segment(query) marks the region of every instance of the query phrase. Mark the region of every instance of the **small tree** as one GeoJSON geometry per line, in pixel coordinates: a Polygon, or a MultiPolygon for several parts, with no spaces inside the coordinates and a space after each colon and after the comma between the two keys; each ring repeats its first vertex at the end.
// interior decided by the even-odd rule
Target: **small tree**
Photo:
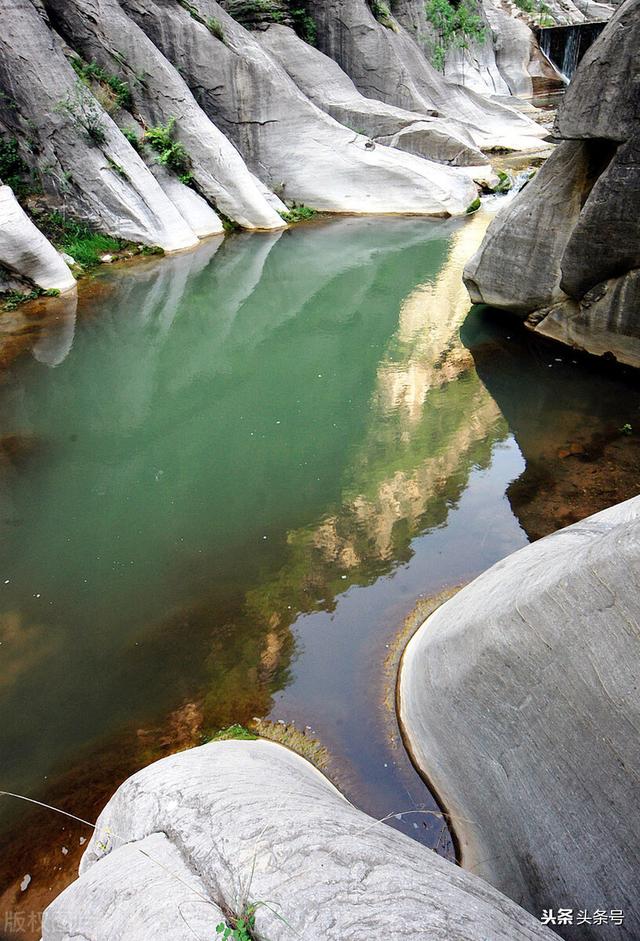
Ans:
{"type": "Polygon", "coordinates": [[[425,11],[427,18],[438,34],[438,41],[433,53],[433,65],[443,72],[447,53],[451,47],[456,47],[466,51],[472,41],[483,42],[486,37],[486,29],[483,21],[478,12],[477,0],[460,0],[459,6],[453,6],[450,0],[429,0],[425,5],[425,11]]]}

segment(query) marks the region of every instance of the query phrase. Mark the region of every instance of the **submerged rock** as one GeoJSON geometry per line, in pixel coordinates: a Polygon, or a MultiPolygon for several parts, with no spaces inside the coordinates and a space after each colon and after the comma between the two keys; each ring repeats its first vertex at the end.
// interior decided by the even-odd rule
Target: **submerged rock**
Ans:
{"type": "Polygon", "coordinates": [[[10,187],[2,185],[0,180],[0,264],[11,273],[45,290],[69,291],[75,287],[76,281],[64,259],[31,221],[17,201],[10,187]]]}
{"type": "Polygon", "coordinates": [[[640,498],[634,498],[542,539],[493,566],[431,615],[406,647],[399,686],[401,719],[416,762],[434,784],[450,812],[460,840],[462,863],[538,916],[544,909],[607,910],[624,910],[623,926],[588,924],[557,927],[558,934],[575,939],[638,938],[640,923],[637,907],[640,865],[640,819],[636,813],[640,756],[637,729],[640,718],[637,672],[640,644],[637,626],[640,621],[640,498]]]}
{"type": "Polygon", "coordinates": [[[355,809],[311,764],[280,745],[262,740],[217,742],[169,757],[142,770],[123,784],[105,808],[80,866],[80,879],[63,892],[43,914],[43,941],[83,937],[137,941],[153,937],[165,941],[215,937],[217,925],[255,905],[257,934],[275,941],[296,936],[311,941],[360,941],[364,938],[422,941],[533,941],[554,938],[551,932],[500,893],[405,836],[355,809]]]}
{"type": "Polygon", "coordinates": [[[540,333],[596,354],[609,353],[622,362],[639,367],[640,325],[637,302],[637,273],[640,263],[637,219],[640,211],[640,98],[628,79],[640,70],[640,0],[626,0],[582,60],[557,117],[556,134],[565,139],[535,178],[496,218],[480,249],[465,269],[465,279],[473,301],[486,303],[530,317],[530,325],[540,333]]]}

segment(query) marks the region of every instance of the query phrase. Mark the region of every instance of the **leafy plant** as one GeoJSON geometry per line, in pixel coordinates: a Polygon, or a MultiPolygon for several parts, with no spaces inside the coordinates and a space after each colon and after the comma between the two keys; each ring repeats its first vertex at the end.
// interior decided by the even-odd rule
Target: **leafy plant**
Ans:
{"type": "Polygon", "coordinates": [[[625,435],[628,436],[632,435],[633,431],[631,424],[627,423],[626,423],[620,428],[620,432],[625,435]]]}
{"type": "Polygon", "coordinates": [[[248,904],[244,909],[242,914],[236,918],[229,918],[233,923],[232,927],[222,923],[218,924],[216,928],[216,933],[225,941],[253,941],[254,935],[256,905],[252,904],[248,904]]]}
{"type": "Polygon", "coordinates": [[[436,68],[443,71],[447,53],[451,47],[468,49],[470,41],[483,42],[486,37],[486,31],[484,23],[478,12],[477,0],[463,0],[456,6],[449,0],[429,0],[425,5],[425,11],[427,18],[436,31],[438,38],[432,54],[432,62],[436,68]]]}
{"type": "Polygon", "coordinates": [[[255,741],[259,737],[240,724],[235,724],[225,729],[221,730],[212,736],[208,741],[239,740],[248,740],[255,741]]]}
{"type": "Polygon", "coordinates": [[[98,145],[105,143],[106,139],[106,133],[104,129],[102,112],[97,102],[82,80],[78,79],[74,92],[69,94],[56,105],[55,111],[69,117],[75,126],[84,130],[89,140],[98,145]]]}
{"type": "Polygon", "coordinates": [[[15,195],[19,198],[25,195],[33,189],[29,167],[22,157],[20,151],[17,139],[0,135],[0,179],[14,191],[15,195]]]}
{"type": "Polygon", "coordinates": [[[173,171],[183,183],[188,184],[192,182],[191,160],[183,144],[175,139],[175,133],[176,121],[175,117],[171,117],[165,125],[158,125],[147,130],[144,139],[158,155],[157,160],[162,165],[173,171]]]}
{"type": "Polygon", "coordinates": [[[214,18],[209,18],[206,23],[207,27],[212,34],[218,39],[224,43],[224,31],[222,25],[218,19],[214,18]]]}
{"type": "Polygon", "coordinates": [[[291,224],[310,220],[317,215],[317,211],[307,206],[295,206],[285,212],[281,212],[280,214],[284,221],[291,224]]]}
{"type": "Polygon", "coordinates": [[[466,214],[470,214],[473,213],[479,209],[481,205],[481,200],[479,196],[466,208],[466,214]]]}
{"type": "Polygon", "coordinates": [[[312,46],[316,46],[318,34],[317,25],[315,19],[304,8],[297,7],[290,9],[290,13],[294,29],[299,37],[312,46]]]}

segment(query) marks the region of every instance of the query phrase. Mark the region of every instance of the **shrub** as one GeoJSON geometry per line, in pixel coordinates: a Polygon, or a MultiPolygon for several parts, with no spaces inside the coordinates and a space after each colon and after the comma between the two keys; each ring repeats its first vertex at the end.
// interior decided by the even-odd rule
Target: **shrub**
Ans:
{"type": "Polygon", "coordinates": [[[133,105],[133,97],[130,87],[127,82],[106,71],[94,61],[86,63],[78,57],[73,57],[71,63],[79,78],[86,82],[95,81],[109,88],[117,105],[129,111],[133,105]]]}
{"type": "Polygon", "coordinates": [[[173,171],[183,183],[188,184],[192,182],[191,160],[183,144],[175,139],[175,131],[176,121],[175,117],[171,117],[166,125],[158,125],[147,130],[144,139],[158,155],[157,160],[162,165],[173,171]]]}
{"type": "Polygon", "coordinates": [[[371,0],[370,6],[374,16],[382,25],[392,30],[396,30],[396,25],[391,13],[389,6],[382,0],[371,0]]]}
{"type": "Polygon", "coordinates": [[[224,33],[222,25],[218,19],[214,18],[208,19],[206,24],[208,29],[216,38],[223,42],[224,42],[224,33]]]}
{"type": "Polygon", "coordinates": [[[288,223],[296,223],[310,220],[317,215],[317,211],[309,207],[303,206],[295,206],[285,212],[281,212],[280,214],[284,221],[288,223]]]}
{"type": "Polygon", "coordinates": [[[144,146],[144,140],[139,135],[135,128],[126,127],[121,129],[122,134],[136,151],[140,153],[144,146]]]}
{"type": "Polygon", "coordinates": [[[438,34],[438,40],[432,54],[432,62],[436,68],[443,70],[448,50],[452,47],[467,49],[470,41],[483,42],[486,37],[486,31],[484,23],[478,12],[477,0],[463,0],[456,6],[449,0],[429,0],[425,5],[425,11],[427,18],[438,34]]]}
{"type": "Polygon", "coordinates": [[[69,94],[56,105],[56,111],[69,117],[71,121],[75,126],[84,130],[89,140],[98,145],[105,143],[106,139],[106,134],[104,129],[102,112],[94,97],[81,79],[79,79],[73,93],[69,94]]]}
{"type": "Polygon", "coordinates": [[[18,198],[27,194],[31,188],[30,180],[31,176],[29,168],[21,155],[17,139],[0,135],[0,180],[11,188],[18,198]]]}

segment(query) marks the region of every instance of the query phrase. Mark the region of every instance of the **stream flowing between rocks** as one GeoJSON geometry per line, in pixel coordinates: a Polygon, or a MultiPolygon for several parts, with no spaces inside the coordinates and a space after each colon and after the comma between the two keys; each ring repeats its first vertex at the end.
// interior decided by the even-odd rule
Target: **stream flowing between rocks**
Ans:
{"type": "MultiPolygon", "coordinates": [[[[264,716],[309,729],[330,752],[329,775],[358,806],[450,857],[454,851],[434,797],[414,771],[400,741],[393,708],[393,643],[416,601],[466,581],[527,542],[632,494],[638,455],[640,392],[630,379],[598,370],[566,351],[541,345],[508,319],[470,308],[460,269],[479,244],[490,216],[484,210],[467,220],[351,219],[321,221],[272,235],[240,235],[203,244],[196,252],[108,270],[83,288],[77,310],[62,310],[48,329],[27,331],[29,349],[4,367],[0,384],[0,746],[3,789],[21,792],[92,820],[121,779],[164,754],[199,743],[220,728],[264,716]]],[[[39,911],[73,876],[88,830],[55,815],[0,799],[2,911],[39,911]]]]}

